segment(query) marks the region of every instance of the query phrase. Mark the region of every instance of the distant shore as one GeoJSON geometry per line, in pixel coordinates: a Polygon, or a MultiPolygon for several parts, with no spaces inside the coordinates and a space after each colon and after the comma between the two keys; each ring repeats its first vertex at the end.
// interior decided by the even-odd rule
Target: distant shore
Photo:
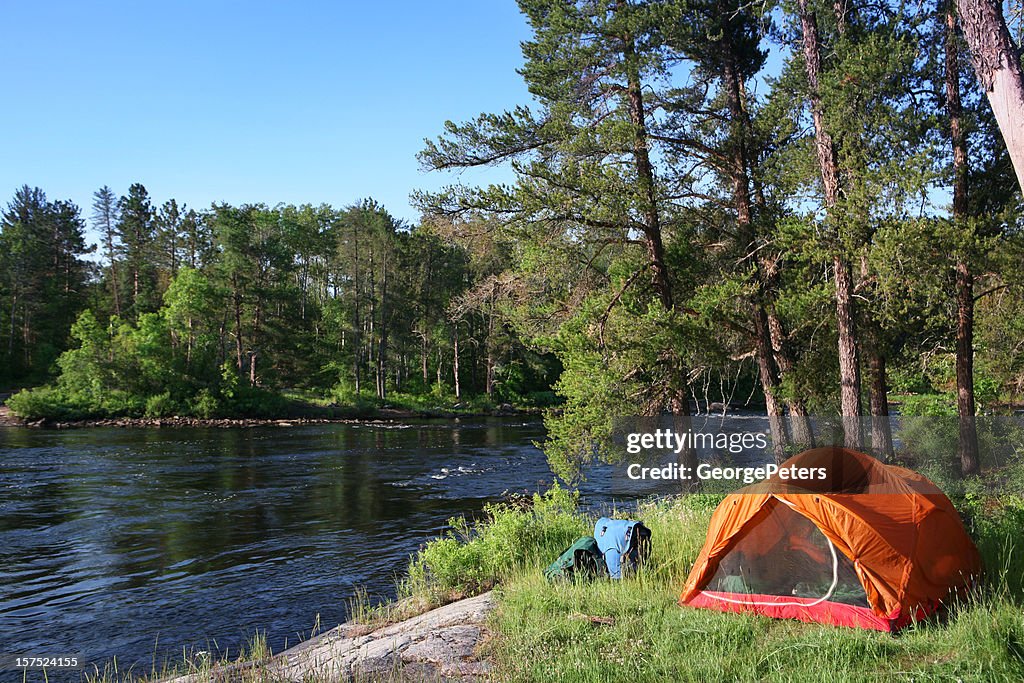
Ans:
{"type": "Polygon", "coordinates": [[[376,422],[395,422],[418,419],[431,419],[448,420],[515,416],[540,417],[539,409],[522,409],[506,405],[487,411],[417,410],[398,408],[381,408],[335,415],[307,415],[272,418],[242,417],[207,418],[177,416],[156,418],[134,417],[115,417],[67,420],[49,419],[23,419],[16,416],[5,406],[0,406],[0,426],[45,429],[68,429],[98,427],[180,427],[241,428],[270,426],[287,427],[312,424],[346,424],[376,422]]]}

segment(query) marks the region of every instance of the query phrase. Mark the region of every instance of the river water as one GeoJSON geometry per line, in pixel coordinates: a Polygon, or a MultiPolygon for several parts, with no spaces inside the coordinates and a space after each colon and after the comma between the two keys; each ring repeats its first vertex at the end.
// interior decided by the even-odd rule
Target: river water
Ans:
{"type": "Polygon", "coordinates": [[[532,443],[544,435],[540,423],[495,419],[474,421],[406,424],[347,424],[239,429],[171,428],[154,429],[98,428],[58,431],[0,428],[0,654],[76,655],[101,665],[116,657],[121,669],[134,665],[148,671],[153,662],[201,650],[233,653],[259,629],[274,652],[309,636],[318,620],[324,629],[345,621],[348,601],[360,586],[376,599],[394,596],[396,578],[404,572],[409,554],[444,530],[449,516],[476,513],[509,491],[530,492],[548,487],[552,478],[543,455],[532,443]]]}

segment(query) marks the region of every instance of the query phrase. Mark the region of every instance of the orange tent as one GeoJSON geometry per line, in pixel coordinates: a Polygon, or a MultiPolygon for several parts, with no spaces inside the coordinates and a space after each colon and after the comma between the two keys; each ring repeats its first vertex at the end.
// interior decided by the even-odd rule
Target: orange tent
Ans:
{"type": "Polygon", "coordinates": [[[689,576],[680,599],[681,605],[735,612],[752,612],[780,618],[893,631],[937,611],[951,596],[971,586],[981,574],[980,557],[951,502],[932,482],[911,470],[882,463],[865,454],[841,448],[818,448],[801,453],[784,463],[781,468],[823,468],[823,479],[784,480],[778,474],[727,496],[713,513],[704,545],[689,576]]]}

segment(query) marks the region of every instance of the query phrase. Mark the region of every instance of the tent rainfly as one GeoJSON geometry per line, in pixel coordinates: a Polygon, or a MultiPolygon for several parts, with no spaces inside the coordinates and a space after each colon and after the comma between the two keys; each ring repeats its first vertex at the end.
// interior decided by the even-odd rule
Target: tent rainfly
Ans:
{"type": "Polygon", "coordinates": [[[704,545],[689,576],[680,599],[681,605],[893,632],[940,610],[953,596],[966,590],[981,576],[981,559],[951,502],[930,480],[908,469],[882,463],[866,454],[841,448],[817,448],[792,457],[782,467],[825,468],[825,480],[800,482],[799,486],[774,477],[741,489],[725,498],[713,513],[704,545]]]}

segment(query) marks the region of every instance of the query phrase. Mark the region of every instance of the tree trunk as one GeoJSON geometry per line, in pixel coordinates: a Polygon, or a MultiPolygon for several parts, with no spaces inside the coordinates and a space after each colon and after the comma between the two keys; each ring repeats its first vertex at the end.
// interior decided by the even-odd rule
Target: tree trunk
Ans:
{"type": "Polygon", "coordinates": [[[194,343],[194,338],[193,319],[190,314],[187,319],[187,326],[188,332],[186,350],[186,368],[190,368],[192,359],[192,351],[194,343]]]}
{"type": "MultiPolygon", "coordinates": [[[[975,417],[976,409],[973,382],[973,319],[974,296],[973,277],[967,255],[961,252],[956,262],[956,295],[957,307],[955,364],[957,388],[957,407],[959,422],[959,434],[958,453],[961,471],[964,476],[977,473],[979,469],[979,450],[975,417]]],[[[951,5],[945,15],[945,88],[953,156],[953,220],[961,224],[967,217],[968,208],[967,197],[967,152],[959,87],[959,70],[955,14],[951,5]]]]}
{"type": "MultiPolygon", "coordinates": [[[[258,348],[261,337],[262,311],[262,299],[257,297],[254,311],[253,324],[253,328],[250,343],[252,347],[258,348]]],[[[254,348],[249,352],[250,374],[250,386],[255,386],[256,380],[256,375],[254,367],[256,356],[256,349],[254,348]]]]}
{"type": "Polygon", "coordinates": [[[872,445],[877,455],[889,460],[894,456],[889,416],[887,393],[886,360],[879,352],[875,351],[870,354],[869,365],[871,373],[870,404],[872,431],[872,445]]]}
{"type": "Polygon", "coordinates": [[[631,64],[635,59],[635,48],[632,36],[625,36],[624,41],[624,55],[628,65],[627,86],[629,115],[634,128],[633,155],[643,203],[642,212],[645,220],[642,230],[652,272],[654,288],[666,310],[673,310],[673,300],[663,244],[657,201],[653,166],[650,160],[649,137],[646,125],[646,113],[638,68],[631,64]]]}
{"type": "MultiPolygon", "coordinates": [[[[730,113],[731,143],[733,154],[729,171],[732,184],[734,206],[736,210],[739,240],[742,251],[741,258],[745,258],[756,250],[757,237],[753,223],[749,173],[749,162],[746,143],[748,123],[742,99],[739,76],[731,59],[726,58],[722,78],[730,113]]],[[[785,460],[787,441],[782,417],[783,412],[776,395],[779,382],[772,352],[769,327],[763,304],[764,279],[760,261],[755,259],[755,282],[756,292],[751,303],[754,326],[754,340],[760,380],[765,401],[775,460],[780,463],[785,460]]]]}
{"type": "MultiPolygon", "coordinates": [[[[802,399],[792,398],[786,401],[789,409],[791,437],[794,444],[807,448],[813,448],[815,444],[813,430],[806,405],[802,399]]],[[[786,376],[793,372],[794,363],[787,347],[786,336],[781,322],[773,307],[769,307],[767,314],[774,358],[781,375],[786,376]]]]}
{"type": "Polygon", "coordinates": [[[9,333],[7,354],[9,363],[13,363],[13,354],[16,325],[16,315],[18,299],[18,290],[17,289],[12,293],[9,323],[9,333]]]}
{"type": "Polygon", "coordinates": [[[459,369],[460,361],[459,336],[458,327],[457,324],[454,328],[453,357],[453,369],[455,398],[460,401],[461,399],[460,368],[459,369]]]}
{"type": "Polygon", "coordinates": [[[353,226],[352,234],[353,254],[353,314],[354,318],[353,325],[353,355],[355,395],[359,398],[361,390],[361,380],[362,340],[361,297],[359,258],[359,243],[357,231],[353,226]]]}
{"type": "Polygon", "coordinates": [[[372,368],[375,373],[374,380],[374,392],[379,398],[379,368],[376,363],[375,357],[377,345],[375,325],[377,315],[376,296],[376,289],[373,253],[371,249],[370,255],[368,272],[369,280],[369,306],[367,326],[367,357],[368,365],[367,369],[369,374],[372,368]]]}
{"type": "MultiPolygon", "coordinates": [[[[665,311],[673,312],[674,308],[671,280],[666,262],[657,195],[657,186],[650,155],[649,132],[646,125],[646,109],[633,35],[627,34],[622,37],[626,76],[627,109],[633,128],[633,159],[638,181],[641,200],[640,212],[644,220],[641,228],[652,274],[652,285],[665,311]]],[[[683,361],[674,355],[669,361],[673,366],[670,373],[669,406],[673,415],[689,415],[689,406],[687,397],[688,373],[683,361]]],[[[615,7],[617,11],[626,4],[625,0],[616,0],[615,7]]]]}
{"type": "Polygon", "coordinates": [[[833,260],[835,273],[837,312],[837,323],[839,343],[839,365],[841,385],[841,414],[843,418],[844,444],[847,448],[860,449],[862,444],[860,389],[861,381],[857,346],[855,336],[855,318],[852,294],[852,277],[847,263],[838,255],[833,260]]]}
{"type": "Polygon", "coordinates": [[[116,267],[113,243],[113,228],[108,219],[106,224],[105,233],[105,238],[110,269],[110,273],[115,309],[115,314],[120,317],[121,311],[119,289],[117,268],[116,267]]]}
{"type": "Polygon", "coordinates": [[[428,377],[428,350],[427,335],[425,331],[426,326],[424,322],[424,330],[421,335],[421,351],[420,349],[422,378],[424,387],[426,387],[429,380],[428,377]]]}
{"type": "Polygon", "coordinates": [[[975,414],[976,410],[973,386],[973,279],[966,263],[959,262],[956,269],[957,291],[957,329],[956,358],[957,404],[959,419],[959,452],[962,475],[978,474],[980,466],[975,414]]]}
{"type": "Polygon", "coordinates": [[[436,384],[437,392],[440,393],[443,385],[443,363],[442,352],[440,348],[438,348],[437,355],[436,384]]]}
{"type": "Polygon", "coordinates": [[[243,366],[243,361],[242,357],[243,351],[243,345],[241,323],[241,296],[238,290],[237,278],[233,275],[232,280],[235,325],[236,357],[236,362],[237,370],[241,373],[243,366]]]}
{"type": "Polygon", "coordinates": [[[388,334],[387,315],[387,308],[388,304],[387,297],[388,273],[387,253],[386,246],[382,259],[382,272],[380,318],[380,327],[379,348],[377,354],[377,369],[378,387],[377,391],[378,397],[382,400],[386,399],[387,349],[388,334]]]}
{"type": "Polygon", "coordinates": [[[974,69],[982,86],[985,90],[1014,167],[1020,188],[1024,191],[1024,72],[1018,50],[1008,30],[1002,12],[1002,3],[997,0],[956,0],[964,36],[970,49],[974,69]]]}
{"type": "MultiPolygon", "coordinates": [[[[850,267],[840,252],[841,246],[837,243],[833,261],[835,281],[841,399],[841,410],[844,426],[844,445],[850,448],[860,448],[862,443],[860,423],[860,377],[850,267]]],[[[810,92],[811,109],[815,132],[817,153],[823,185],[825,206],[829,219],[836,220],[835,209],[839,199],[839,180],[837,158],[832,137],[825,127],[819,83],[821,67],[821,47],[815,15],[809,11],[806,0],[798,0],[798,8],[801,24],[804,57],[810,92]]]]}
{"type": "Polygon", "coordinates": [[[494,388],[494,369],[493,346],[494,310],[493,299],[494,294],[492,290],[491,299],[491,303],[488,314],[488,323],[486,343],[485,393],[489,399],[492,397],[494,388]]]}

